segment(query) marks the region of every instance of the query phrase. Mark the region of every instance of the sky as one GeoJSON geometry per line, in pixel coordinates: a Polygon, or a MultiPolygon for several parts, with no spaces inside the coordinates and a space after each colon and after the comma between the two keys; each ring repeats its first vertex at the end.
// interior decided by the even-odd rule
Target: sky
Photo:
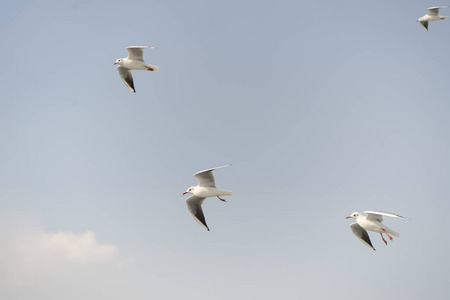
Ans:
{"type": "MultiPolygon", "coordinates": [[[[449,20],[430,22],[428,33],[415,20],[427,13],[427,7],[448,4],[428,1],[229,1],[37,1],[6,0],[0,3],[0,55],[3,59],[0,80],[0,295],[4,300],[147,299],[234,299],[350,299],[448,299],[450,288],[448,284],[450,223],[443,213],[449,210],[450,178],[449,20]],[[184,191],[197,183],[194,172],[227,164],[233,166],[214,171],[217,187],[235,192],[224,203],[215,198],[206,199],[203,208],[210,232],[201,227],[186,210],[184,191]],[[384,223],[401,234],[385,246],[378,233],[369,233],[376,252],[365,246],[350,232],[348,214],[378,209],[406,216],[407,220],[385,217],[384,223]],[[145,61],[160,68],[157,72],[133,71],[136,94],[126,88],[113,64],[117,58],[127,57],[127,45],[157,46],[144,52],[145,61]]],[[[450,8],[443,8],[440,15],[450,15],[450,8]]]]}

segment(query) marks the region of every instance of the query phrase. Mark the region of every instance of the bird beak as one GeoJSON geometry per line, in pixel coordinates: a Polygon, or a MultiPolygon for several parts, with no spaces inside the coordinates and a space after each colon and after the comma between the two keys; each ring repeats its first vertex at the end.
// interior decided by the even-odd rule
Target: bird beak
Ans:
{"type": "Polygon", "coordinates": [[[351,218],[351,216],[347,216],[346,219],[351,218]]]}
{"type": "Polygon", "coordinates": [[[118,64],[119,63],[115,62],[114,65],[118,64]]]}
{"type": "Polygon", "coordinates": [[[184,192],[183,195],[187,194],[189,192],[184,192]]]}

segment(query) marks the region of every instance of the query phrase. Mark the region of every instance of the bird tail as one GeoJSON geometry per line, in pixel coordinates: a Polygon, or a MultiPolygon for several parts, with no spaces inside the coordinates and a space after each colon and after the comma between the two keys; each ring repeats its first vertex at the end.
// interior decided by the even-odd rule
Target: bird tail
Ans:
{"type": "Polygon", "coordinates": [[[223,196],[232,196],[233,194],[233,192],[232,191],[220,190],[220,195],[223,196]]]}
{"type": "Polygon", "coordinates": [[[399,233],[398,233],[395,231],[387,227],[384,227],[384,229],[385,229],[387,233],[391,234],[397,237],[399,237],[399,233]]]}

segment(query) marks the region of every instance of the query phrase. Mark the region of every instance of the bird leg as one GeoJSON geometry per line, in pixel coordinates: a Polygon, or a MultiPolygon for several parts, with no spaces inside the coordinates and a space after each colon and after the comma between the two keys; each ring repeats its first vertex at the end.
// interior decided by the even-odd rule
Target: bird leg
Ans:
{"type": "Polygon", "coordinates": [[[384,241],[387,246],[387,243],[382,234],[381,232],[380,234],[381,236],[383,241],[384,241]]]}
{"type": "Polygon", "coordinates": [[[154,69],[150,67],[146,67],[148,71],[154,71],[154,69]]]}
{"type": "Polygon", "coordinates": [[[391,241],[394,239],[387,233],[385,229],[382,229],[387,236],[388,236],[391,241]]]}
{"type": "Polygon", "coordinates": [[[226,200],[222,198],[221,198],[218,196],[217,195],[218,199],[219,199],[224,202],[226,202],[226,200]]]}

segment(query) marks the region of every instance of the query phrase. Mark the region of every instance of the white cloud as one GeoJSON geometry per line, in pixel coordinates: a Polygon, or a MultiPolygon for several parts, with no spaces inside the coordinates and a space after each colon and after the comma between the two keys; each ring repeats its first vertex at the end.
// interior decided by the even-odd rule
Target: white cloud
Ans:
{"type": "Polygon", "coordinates": [[[116,245],[102,242],[92,231],[77,233],[66,231],[50,232],[46,230],[36,222],[30,222],[21,218],[7,221],[0,218],[0,289],[2,293],[2,299],[8,300],[43,299],[49,300],[58,299],[123,299],[128,296],[132,299],[141,299],[146,293],[141,283],[144,277],[136,273],[133,259],[122,254],[116,245]]]}
{"type": "Polygon", "coordinates": [[[119,264],[125,260],[120,255],[118,248],[113,245],[98,242],[94,233],[90,231],[84,233],[76,234],[62,231],[55,233],[49,233],[42,230],[34,230],[34,232],[17,236],[11,243],[9,251],[11,255],[11,262],[15,264],[15,267],[23,271],[38,271],[51,268],[58,264],[64,263],[81,264],[114,262],[119,264]]]}
{"type": "Polygon", "coordinates": [[[0,207],[0,282],[1,300],[62,300],[94,299],[99,300],[131,300],[154,299],[168,300],[183,299],[238,299],[230,295],[226,289],[219,289],[223,298],[217,298],[217,287],[208,287],[194,279],[178,275],[172,277],[165,272],[159,277],[160,269],[172,268],[176,270],[184,270],[179,266],[174,268],[163,263],[158,263],[157,258],[162,253],[157,250],[149,253],[154,264],[150,265],[135,264],[132,258],[122,253],[116,245],[102,241],[101,237],[90,231],[76,233],[69,231],[62,231],[52,232],[44,229],[40,222],[33,221],[26,217],[12,216],[5,216],[0,207]]]}

